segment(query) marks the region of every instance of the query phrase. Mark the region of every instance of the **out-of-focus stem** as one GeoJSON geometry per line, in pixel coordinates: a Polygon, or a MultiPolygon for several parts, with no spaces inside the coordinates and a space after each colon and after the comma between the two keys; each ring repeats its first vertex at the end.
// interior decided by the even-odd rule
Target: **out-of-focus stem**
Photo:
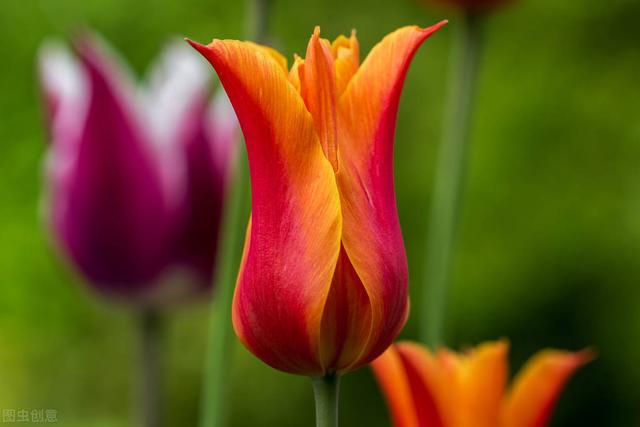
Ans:
{"type": "Polygon", "coordinates": [[[227,410],[229,405],[229,369],[230,351],[233,345],[233,334],[231,320],[231,307],[236,275],[240,264],[244,239],[244,234],[248,219],[249,205],[249,187],[248,170],[245,150],[243,146],[239,152],[234,178],[226,201],[222,227],[220,253],[215,281],[215,294],[212,307],[206,353],[205,370],[203,380],[202,407],[200,427],[223,427],[226,423],[227,410]]]}
{"type": "Polygon", "coordinates": [[[162,339],[162,323],[160,314],[154,308],[145,308],[139,315],[137,320],[139,327],[139,357],[137,374],[138,380],[137,400],[135,404],[138,411],[138,425],[142,427],[157,427],[161,425],[160,403],[161,377],[161,364],[160,359],[161,351],[160,347],[162,339]]]}
{"type": "MultiPolygon", "coordinates": [[[[240,144],[234,179],[230,185],[221,227],[221,239],[217,264],[217,272],[214,282],[216,292],[212,307],[207,345],[201,407],[200,427],[222,427],[226,425],[227,410],[230,404],[229,368],[233,334],[231,320],[231,310],[234,286],[241,259],[245,232],[249,216],[250,206],[249,172],[244,144],[240,144]]],[[[272,0],[249,0],[247,5],[250,25],[248,38],[265,44],[268,37],[269,10],[272,0]]]]}
{"type": "Polygon", "coordinates": [[[316,410],[316,427],[338,427],[338,412],[339,390],[340,377],[335,374],[313,379],[313,385],[316,410]]]}
{"type": "Polygon", "coordinates": [[[447,296],[460,207],[467,167],[467,155],[475,89],[481,52],[484,17],[481,13],[466,11],[456,25],[451,58],[448,94],[441,145],[438,160],[428,233],[425,283],[423,287],[423,315],[421,319],[421,340],[432,348],[442,344],[444,331],[444,319],[447,303],[447,296]]]}
{"type": "Polygon", "coordinates": [[[249,39],[253,40],[259,43],[266,44],[268,43],[269,33],[269,27],[270,11],[274,0],[248,0],[247,6],[248,8],[248,33],[249,39]]]}

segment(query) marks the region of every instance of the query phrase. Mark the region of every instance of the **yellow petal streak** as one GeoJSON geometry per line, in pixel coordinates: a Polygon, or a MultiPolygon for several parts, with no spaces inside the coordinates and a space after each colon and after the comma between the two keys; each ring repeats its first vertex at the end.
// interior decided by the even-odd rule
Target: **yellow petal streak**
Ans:
{"type": "Polygon", "coordinates": [[[356,74],[359,66],[359,45],[354,30],[349,39],[342,35],[332,43],[332,53],[335,61],[336,79],[336,86],[338,97],[343,93],[352,77],[356,74]]]}
{"type": "Polygon", "coordinates": [[[320,30],[317,26],[308,45],[304,64],[299,64],[301,87],[301,93],[307,107],[313,118],[315,128],[320,140],[325,155],[332,165],[335,172],[338,170],[337,142],[337,99],[335,67],[330,45],[328,41],[320,38],[320,30]]]}

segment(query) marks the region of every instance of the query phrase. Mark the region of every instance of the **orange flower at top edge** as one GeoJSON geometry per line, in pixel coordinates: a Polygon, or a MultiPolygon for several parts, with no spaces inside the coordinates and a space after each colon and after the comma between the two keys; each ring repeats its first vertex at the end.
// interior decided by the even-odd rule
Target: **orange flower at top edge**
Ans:
{"type": "Polygon", "coordinates": [[[372,363],[374,373],[387,400],[395,427],[543,427],[547,425],[553,407],[566,382],[575,371],[593,358],[592,351],[586,350],[574,353],[556,350],[543,350],[531,359],[516,378],[510,389],[506,390],[508,371],[507,354],[509,345],[504,341],[485,343],[465,353],[455,353],[444,348],[433,354],[427,348],[413,342],[403,342],[392,346],[372,363]]]}
{"type": "Polygon", "coordinates": [[[321,37],[317,27],[308,43],[306,59],[296,58],[290,70],[285,58],[273,49],[251,43],[231,40],[215,40],[207,46],[191,43],[214,66],[237,114],[246,142],[251,177],[252,213],[233,304],[233,322],[237,334],[248,349],[272,367],[286,372],[315,376],[349,371],[370,362],[388,347],[405,323],[408,312],[407,263],[396,207],[393,183],[393,147],[397,110],[403,82],[411,60],[420,45],[445,22],[429,28],[404,27],[386,36],[360,65],[358,41],[353,33],[349,38],[340,36],[332,43],[321,37]]]}

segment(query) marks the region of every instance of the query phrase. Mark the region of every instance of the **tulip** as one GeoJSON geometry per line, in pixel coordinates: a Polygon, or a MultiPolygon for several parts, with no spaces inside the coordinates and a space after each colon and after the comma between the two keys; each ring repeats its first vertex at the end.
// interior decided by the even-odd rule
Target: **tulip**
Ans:
{"type": "Polygon", "coordinates": [[[219,100],[209,105],[208,100],[210,82],[205,63],[180,43],[171,43],[152,70],[148,82],[136,89],[125,68],[102,42],[93,36],[86,35],[75,40],[76,59],[62,44],[48,43],[41,51],[39,64],[50,142],[46,167],[47,185],[46,218],[58,244],[67,259],[101,293],[121,299],[148,305],[162,304],[198,293],[210,287],[226,175],[232,152],[235,124],[232,109],[219,100]]]}
{"type": "Polygon", "coordinates": [[[540,352],[529,361],[514,381],[509,390],[505,390],[508,373],[507,354],[509,345],[504,341],[485,343],[465,353],[455,353],[446,349],[441,349],[435,353],[416,343],[404,342],[392,346],[371,365],[389,406],[394,427],[543,427],[547,425],[554,405],[567,380],[579,368],[592,359],[592,353],[587,350],[574,353],[555,350],[545,350],[540,352]]]}
{"type": "Polygon", "coordinates": [[[241,341],[255,355],[274,368],[291,373],[316,377],[353,370],[377,357],[391,343],[405,323],[408,312],[406,257],[397,213],[393,185],[393,144],[398,104],[406,71],[418,47],[444,23],[428,28],[404,27],[383,38],[360,66],[357,36],[339,37],[332,43],[321,37],[317,27],[308,44],[305,59],[297,57],[289,70],[286,59],[273,49],[248,42],[215,39],[207,46],[191,42],[214,66],[235,110],[245,137],[251,174],[252,212],[233,304],[233,325],[241,341]]]}

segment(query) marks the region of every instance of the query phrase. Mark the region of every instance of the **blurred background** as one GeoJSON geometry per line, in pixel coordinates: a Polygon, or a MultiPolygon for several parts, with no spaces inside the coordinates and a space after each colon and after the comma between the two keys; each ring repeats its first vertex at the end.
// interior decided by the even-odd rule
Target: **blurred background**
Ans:
{"type": "MultiPolygon", "coordinates": [[[[571,349],[595,346],[600,357],[576,376],[562,396],[552,426],[640,426],[640,128],[640,3],[635,0],[561,2],[554,0],[519,0],[490,17],[479,84],[468,178],[447,322],[447,343],[458,349],[489,339],[509,337],[513,372],[536,350],[549,346],[571,349]]],[[[170,34],[207,42],[212,38],[243,38],[246,32],[244,3],[218,0],[95,1],[67,0],[3,0],[0,27],[3,49],[0,88],[0,408],[52,408],[58,411],[58,424],[73,427],[130,426],[130,373],[136,345],[131,312],[100,300],[58,259],[40,215],[43,155],[47,147],[35,69],[36,48],[49,35],[67,36],[81,26],[91,26],[114,44],[141,76],[170,34]]],[[[396,180],[399,208],[410,264],[413,315],[401,337],[415,338],[429,206],[441,121],[451,29],[445,27],[420,49],[408,75],[399,116],[396,146],[396,180]]],[[[456,20],[456,12],[413,0],[334,0],[318,2],[275,0],[271,24],[274,44],[289,57],[303,52],[314,26],[320,24],[325,38],[357,29],[363,57],[382,36],[405,24],[430,25],[444,18],[456,20]]],[[[313,398],[309,380],[275,372],[236,344],[230,369],[234,385],[227,390],[232,426],[297,426],[313,424],[313,398]]],[[[165,398],[164,415],[168,426],[196,426],[207,321],[207,301],[171,312],[167,318],[165,398]]],[[[341,419],[344,426],[389,426],[385,405],[367,367],[343,378],[341,419]]]]}

